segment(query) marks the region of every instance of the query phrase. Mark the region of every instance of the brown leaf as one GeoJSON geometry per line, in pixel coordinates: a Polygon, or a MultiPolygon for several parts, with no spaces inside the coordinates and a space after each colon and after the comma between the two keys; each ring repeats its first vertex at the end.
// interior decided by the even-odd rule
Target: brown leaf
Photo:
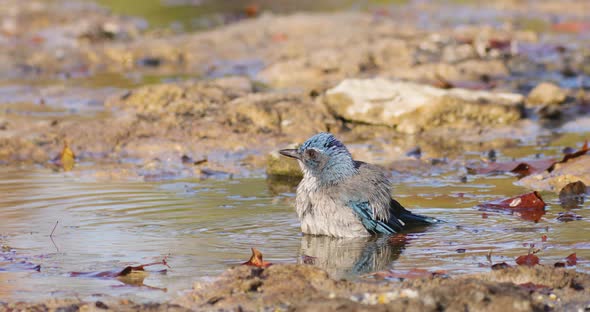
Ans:
{"type": "Polygon", "coordinates": [[[492,270],[499,270],[504,269],[512,267],[511,266],[505,262],[500,262],[502,263],[498,263],[494,264],[491,266],[492,270]]]}
{"type": "Polygon", "coordinates": [[[555,168],[557,164],[565,163],[566,162],[571,159],[584,155],[590,150],[588,146],[588,141],[587,139],[581,149],[573,153],[566,154],[561,161],[556,162],[551,165],[547,170],[548,172],[552,172],[555,168]]]}
{"type": "Polygon", "coordinates": [[[243,263],[242,265],[246,265],[260,267],[264,268],[269,266],[273,264],[268,262],[263,261],[263,257],[262,253],[255,248],[251,248],[252,252],[252,256],[251,257],[248,261],[243,263]]]}
{"type": "Polygon", "coordinates": [[[158,265],[163,265],[169,267],[166,260],[166,256],[162,261],[135,266],[128,266],[121,270],[117,269],[108,271],[84,272],[71,272],[70,275],[72,277],[79,277],[102,278],[113,278],[122,277],[128,275],[133,272],[138,271],[145,271],[145,267],[149,266],[158,265]]]}
{"type": "Polygon", "coordinates": [[[555,159],[543,159],[539,160],[520,161],[500,162],[496,162],[490,163],[485,167],[467,167],[468,172],[471,174],[491,174],[508,173],[508,172],[516,174],[520,177],[523,177],[531,174],[538,173],[545,171],[555,163],[555,159]]]}
{"type": "Polygon", "coordinates": [[[577,263],[577,257],[576,253],[573,253],[566,257],[566,262],[567,266],[575,266],[577,263]]]}
{"type": "Polygon", "coordinates": [[[523,219],[537,222],[545,213],[545,203],[537,192],[529,193],[505,199],[497,200],[483,203],[477,206],[482,210],[503,211],[509,211],[518,215],[523,219]]]}
{"type": "Polygon", "coordinates": [[[544,172],[546,170],[550,172],[554,170],[557,164],[564,163],[571,159],[578,157],[585,154],[589,151],[588,145],[588,141],[586,140],[582,148],[578,151],[566,154],[561,161],[557,161],[555,158],[524,161],[496,162],[490,163],[485,167],[466,167],[469,174],[494,174],[510,172],[516,174],[520,177],[523,177],[532,174],[544,172]]]}
{"type": "Polygon", "coordinates": [[[539,262],[539,258],[536,255],[532,254],[527,254],[529,255],[525,255],[517,257],[516,262],[518,265],[522,265],[531,266],[538,265],[540,261],[539,262]]]}

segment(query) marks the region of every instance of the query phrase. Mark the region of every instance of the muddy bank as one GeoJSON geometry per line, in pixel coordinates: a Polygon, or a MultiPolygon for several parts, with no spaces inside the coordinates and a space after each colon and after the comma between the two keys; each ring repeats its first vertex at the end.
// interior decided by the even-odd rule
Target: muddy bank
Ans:
{"type": "MultiPolygon", "coordinates": [[[[356,158],[392,167],[392,160],[407,160],[407,152],[419,145],[427,161],[431,159],[449,159],[457,169],[465,152],[478,152],[530,142],[555,130],[544,123],[564,123],[588,111],[586,97],[577,88],[587,86],[587,50],[563,45],[553,33],[540,39],[540,33],[520,25],[523,8],[512,2],[504,7],[510,12],[506,27],[470,26],[458,27],[433,13],[437,10],[453,10],[452,6],[411,4],[381,11],[282,15],[265,14],[205,32],[183,33],[147,29],[139,19],[117,16],[96,5],[56,1],[21,3],[8,0],[7,10],[0,12],[5,28],[1,36],[11,48],[0,53],[6,68],[0,68],[0,74],[8,85],[0,98],[0,164],[26,163],[52,166],[66,140],[89,173],[102,177],[128,178],[223,177],[274,174],[271,151],[299,142],[319,131],[332,131],[349,144],[356,158]],[[414,11],[433,15],[433,31],[404,17],[414,11]],[[79,87],[80,79],[101,77],[100,87],[79,87]],[[145,84],[146,77],[173,77],[170,82],[145,84]],[[67,10],[90,17],[81,22],[63,14],[67,10]],[[13,88],[14,84],[47,81],[49,87],[38,82],[26,89],[13,88]],[[565,85],[541,83],[562,78],[565,85]],[[531,89],[537,85],[546,86],[536,89],[524,100],[531,89]],[[414,110],[402,107],[410,100],[414,110]],[[33,16],[38,23],[25,24],[33,16]]],[[[537,18],[552,23],[543,8],[537,18]]],[[[276,172],[285,175],[285,167],[276,172]]]]}
{"type": "Polygon", "coordinates": [[[107,298],[92,302],[73,300],[52,300],[42,303],[0,303],[0,310],[47,310],[51,311],[76,310],[98,311],[103,310],[132,311],[142,310],[161,311],[229,311],[237,310],[250,311],[270,310],[293,311],[429,311],[452,310],[485,311],[546,311],[583,310],[589,308],[590,276],[567,269],[539,265],[532,267],[522,266],[491,271],[486,273],[453,277],[448,277],[444,273],[409,276],[404,280],[376,280],[368,277],[356,282],[331,279],[327,273],[311,265],[273,265],[267,268],[240,266],[231,268],[210,283],[195,283],[193,290],[169,303],[136,304],[127,300],[107,298]]]}

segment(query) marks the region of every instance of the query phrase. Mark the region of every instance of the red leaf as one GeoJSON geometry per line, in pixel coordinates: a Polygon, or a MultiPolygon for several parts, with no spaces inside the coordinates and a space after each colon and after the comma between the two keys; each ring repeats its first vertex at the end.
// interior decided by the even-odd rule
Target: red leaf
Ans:
{"type": "Polygon", "coordinates": [[[545,214],[545,207],[546,205],[540,196],[536,191],[529,193],[506,199],[497,200],[483,203],[477,206],[482,210],[503,211],[514,212],[522,218],[526,220],[530,220],[536,222],[540,220],[541,216],[545,214]]]}
{"type": "Polygon", "coordinates": [[[262,267],[264,268],[269,266],[273,264],[268,262],[263,261],[263,257],[262,253],[255,248],[251,248],[252,252],[252,256],[251,257],[248,261],[243,263],[242,265],[247,265],[251,266],[262,267]]]}
{"type": "Polygon", "coordinates": [[[536,255],[532,254],[527,254],[529,255],[525,255],[517,257],[516,262],[519,265],[533,266],[539,264],[539,259],[536,255]]]}
{"type": "Polygon", "coordinates": [[[577,258],[576,253],[573,253],[566,257],[566,262],[567,266],[575,266],[577,263],[577,258]]]}
{"type": "Polygon", "coordinates": [[[546,235],[542,235],[541,240],[543,241],[541,242],[546,242],[547,240],[547,236],[546,235]]]}

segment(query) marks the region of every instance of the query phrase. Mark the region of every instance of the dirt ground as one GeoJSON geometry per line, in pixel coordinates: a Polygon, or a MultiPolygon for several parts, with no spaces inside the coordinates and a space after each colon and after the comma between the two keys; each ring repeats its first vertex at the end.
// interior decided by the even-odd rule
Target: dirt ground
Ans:
{"type": "MultiPolygon", "coordinates": [[[[321,131],[335,132],[345,142],[365,142],[350,147],[356,158],[403,170],[407,151],[419,145],[430,160],[419,163],[430,168],[434,159],[449,159],[444,166],[463,166],[453,158],[471,149],[480,151],[505,147],[541,136],[564,125],[590,110],[584,77],[590,76],[590,51],[563,43],[561,36],[543,33],[562,26],[576,35],[576,24],[555,24],[551,18],[560,14],[575,20],[586,17],[590,9],[586,1],[545,1],[531,10],[525,1],[503,1],[489,5],[489,10],[506,9],[502,27],[474,25],[456,28],[441,17],[427,27],[417,27],[408,13],[421,12],[434,17],[442,5],[426,4],[390,11],[279,15],[267,14],[196,34],[147,30],[139,20],[115,15],[95,5],[55,1],[4,1],[0,11],[1,25],[0,42],[6,49],[0,50],[0,86],[23,85],[23,89],[4,89],[0,101],[0,165],[41,165],[61,170],[56,161],[66,140],[79,163],[73,173],[108,179],[163,179],[185,177],[276,175],[298,175],[297,167],[276,160],[276,150],[305,141],[308,136],[321,131]],[[463,103],[446,97],[440,105],[453,108],[440,115],[439,106],[407,116],[405,122],[412,124],[425,114],[436,115],[412,134],[370,119],[355,122],[328,104],[328,90],[350,78],[402,80],[443,89],[457,87],[489,93],[502,92],[521,95],[523,100],[493,111],[497,118],[488,118],[494,103],[463,103]],[[68,83],[97,76],[124,73],[189,78],[113,88],[71,87],[68,83]],[[582,77],[578,85],[544,87],[531,95],[531,91],[553,74],[582,77]],[[538,17],[543,26],[540,31],[522,26],[522,15],[538,17]],[[73,95],[85,100],[66,111],[59,105],[73,95]],[[63,86],[39,83],[43,81],[63,81],[63,86]],[[541,103],[534,98],[539,95],[548,101],[541,103]],[[82,21],[73,17],[81,14],[88,17],[82,21]]],[[[193,290],[170,302],[138,304],[117,297],[89,303],[74,299],[57,299],[39,303],[5,302],[0,298],[0,311],[443,311],[590,311],[590,275],[563,268],[518,266],[474,275],[449,277],[443,274],[406,280],[365,277],[358,281],[332,280],[326,272],[310,265],[274,265],[264,269],[245,266],[232,267],[210,284],[195,284],[193,290]]],[[[586,157],[585,170],[590,168],[586,157]]]]}
{"type": "Polygon", "coordinates": [[[389,280],[370,278],[353,281],[331,279],[326,272],[311,265],[290,265],[284,264],[262,268],[246,266],[239,266],[229,269],[211,283],[195,283],[193,290],[171,302],[163,303],[137,304],[124,299],[109,298],[94,302],[85,302],[77,300],[56,299],[41,303],[4,303],[0,301],[0,310],[5,311],[220,311],[507,311],[584,311],[590,308],[590,275],[577,272],[573,270],[539,265],[533,267],[521,266],[492,270],[488,273],[450,277],[441,273],[418,276],[408,275],[406,279],[393,278],[389,280]]]}

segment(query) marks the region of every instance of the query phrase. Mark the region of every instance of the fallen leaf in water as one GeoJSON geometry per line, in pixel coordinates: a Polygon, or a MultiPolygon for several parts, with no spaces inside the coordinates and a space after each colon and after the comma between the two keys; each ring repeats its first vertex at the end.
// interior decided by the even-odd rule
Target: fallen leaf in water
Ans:
{"type": "Polygon", "coordinates": [[[468,173],[473,174],[495,174],[508,173],[508,172],[516,174],[520,177],[528,176],[535,173],[539,173],[544,171],[551,167],[555,163],[556,159],[543,159],[541,160],[518,161],[500,162],[494,162],[490,163],[485,167],[467,167],[468,173]]]}
{"type": "Polygon", "coordinates": [[[531,266],[538,265],[540,261],[538,257],[535,255],[531,253],[530,253],[527,255],[520,256],[516,258],[516,262],[518,265],[522,265],[531,266]]]}
{"type": "Polygon", "coordinates": [[[250,259],[246,262],[242,263],[242,265],[247,265],[251,266],[262,267],[264,268],[269,266],[273,264],[272,263],[263,261],[263,257],[262,253],[255,248],[251,248],[252,252],[252,255],[250,259]]]}
{"type": "Polygon", "coordinates": [[[576,253],[573,253],[566,257],[566,262],[567,266],[575,266],[577,263],[577,257],[576,253]]]}
{"type": "Polygon", "coordinates": [[[582,216],[570,211],[566,212],[560,212],[558,215],[557,220],[563,222],[569,222],[579,220],[583,219],[582,218],[582,216]]]}
{"type": "Polygon", "coordinates": [[[548,172],[552,172],[558,164],[564,163],[570,160],[571,159],[579,157],[586,154],[590,149],[589,149],[588,145],[588,141],[587,139],[581,149],[573,153],[566,154],[561,161],[556,162],[550,166],[547,170],[548,172]]]}
{"type": "MultiPolygon", "coordinates": [[[[149,263],[136,266],[128,266],[121,270],[117,269],[108,271],[86,272],[71,272],[70,275],[72,277],[78,277],[101,278],[115,278],[124,277],[134,272],[141,272],[145,271],[145,267],[157,265],[163,265],[169,267],[166,260],[168,258],[164,256],[164,259],[158,262],[149,263]]],[[[157,272],[163,273],[167,271],[165,269],[157,272]]]]}
{"type": "Polygon", "coordinates": [[[505,199],[486,202],[479,205],[480,210],[503,211],[509,211],[518,215],[523,219],[538,222],[545,213],[545,203],[537,192],[529,193],[505,199]]]}
{"type": "Polygon", "coordinates": [[[508,172],[516,174],[521,178],[529,175],[546,171],[550,172],[554,170],[556,165],[567,162],[569,160],[585,154],[589,151],[588,145],[588,141],[586,141],[582,148],[575,152],[566,154],[562,159],[558,161],[552,158],[535,160],[502,162],[496,162],[488,163],[486,167],[468,167],[466,168],[469,174],[493,174],[508,173],[508,172]]]}
{"type": "Polygon", "coordinates": [[[417,268],[413,268],[409,270],[393,270],[376,272],[371,275],[379,279],[403,279],[401,280],[410,279],[426,278],[437,277],[443,277],[447,276],[447,272],[443,271],[436,271],[432,272],[424,269],[417,268]]]}
{"type": "Polygon", "coordinates": [[[74,152],[70,149],[68,141],[64,141],[64,146],[60,154],[60,158],[62,168],[66,171],[71,171],[73,168],[75,164],[75,156],[74,152]]]}
{"type": "Polygon", "coordinates": [[[500,262],[502,263],[498,263],[494,264],[491,266],[492,270],[499,270],[504,269],[512,267],[511,266],[505,262],[500,262]]]}
{"type": "Polygon", "coordinates": [[[542,235],[541,240],[542,242],[546,242],[547,240],[548,239],[546,235],[542,235]]]}

